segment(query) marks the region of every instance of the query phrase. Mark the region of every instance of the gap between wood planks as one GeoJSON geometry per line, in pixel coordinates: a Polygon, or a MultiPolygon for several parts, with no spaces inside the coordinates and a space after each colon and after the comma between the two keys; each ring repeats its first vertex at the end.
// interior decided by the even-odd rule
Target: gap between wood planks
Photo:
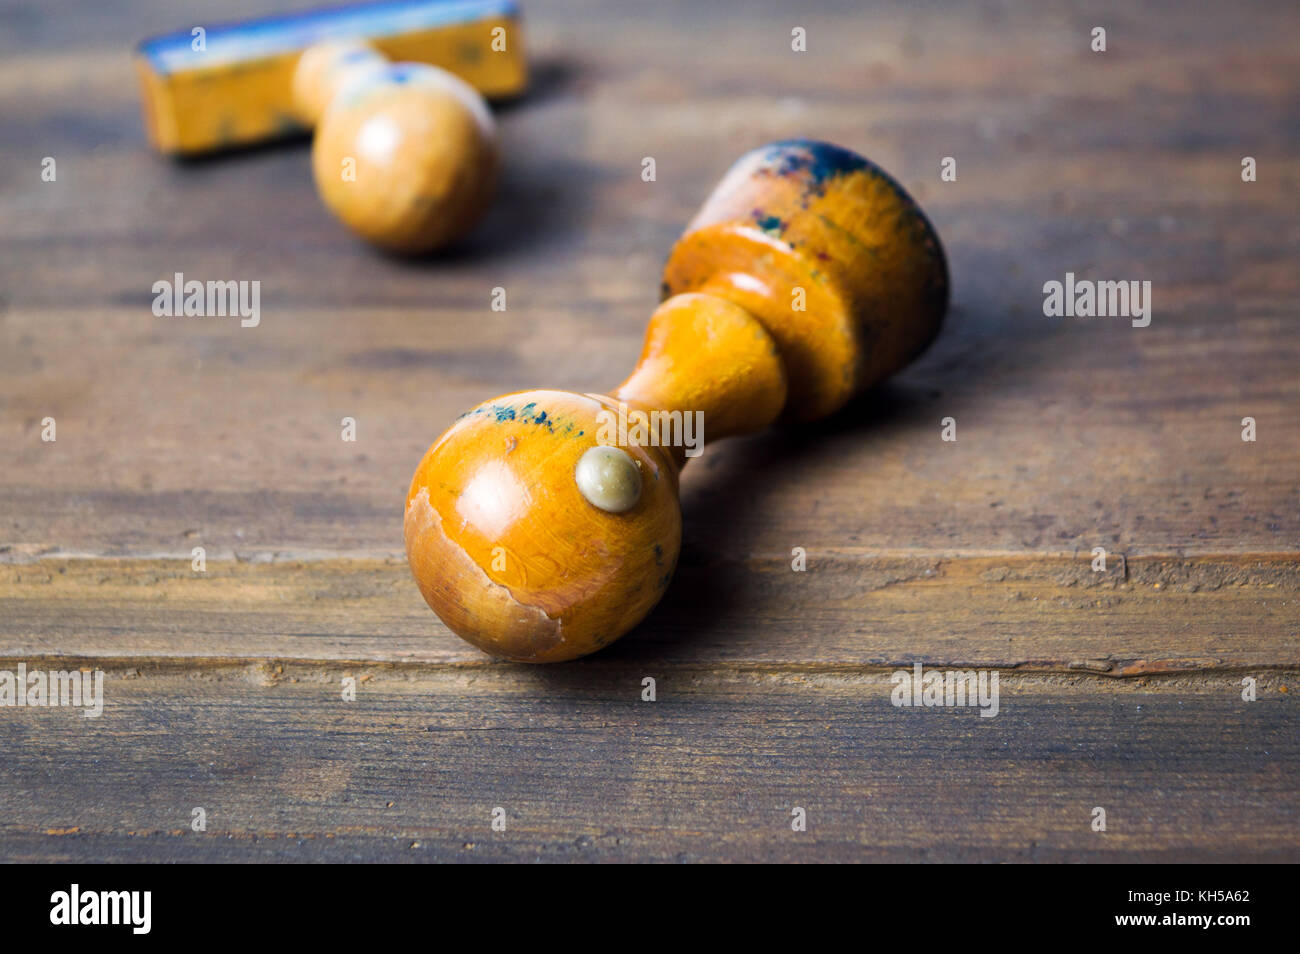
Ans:
{"type": "MultiPolygon", "coordinates": [[[[262,659],[208,657],[183,660],[172,657],[49,656],[0,654],[0,670],[11,670],[21,662],[30,670],[103,671],[107,680],[122,685],[138,681],[142,689],[152,682],[167,685],[196,680],[215,685],[245,684],[261,688],[316,684],[334,694],[343,677],[354,677],[362,687],[401,694],[404,690],[423,692],[434,682],[453,692],[513,691],[531,683],[586,693],[616,693],[620,699],[636,697],[647,674],[658,680],[688,680],[698,692],[708,683],[717,687],[740,684],[772,690],[827,691],[833,695],[882,687],[887,696],[895,666],[856,667],[797,664],[693,664],[608,662],[584,660],[562,666],[526,667],[483,657],[480,661],[437,664],[378,660],[262,659]]],[[[1150,672],[1109,671],[1080,667],[1072,671],[1027,667],[994,667],[1005,685],[1017,685],[1027,691],[1084,692],[1181,692],[1236,697],[1244,675],[1253,676],[1258,694],[1282,699],[1300,690],[1300,664],[1150,672]]],[[[961,668],[926,664],[924,670],[961,668]]]]}

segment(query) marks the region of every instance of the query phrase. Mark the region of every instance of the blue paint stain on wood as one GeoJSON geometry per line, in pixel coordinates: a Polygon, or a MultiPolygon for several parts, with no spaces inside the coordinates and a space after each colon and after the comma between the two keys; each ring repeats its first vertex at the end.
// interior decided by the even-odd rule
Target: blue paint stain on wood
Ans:
{"type": "Polygon", "coordinates": [[[138,51],[158,73],[164,75],[215,60],[234,61],[271,56],[302,49],[319,41],[359,37],[382,37],[495,18],[517,18],[519,9],[515,0],[386,0],[374,3],[355,3],[329,8],[270,16],[237,23],[207,25],[204,50],[194,50],[191,28],[147,39],[138,44],[138,51]]]}
{"type": "Polygon", "coordinates": [[[822,141],[795,139],[776,142],[764,147],[767,151],[767,159],[780,175],[806,175],[813,185],[819,187],[837,176],[872,166],[866,159],[850,150],[822,141]]]}

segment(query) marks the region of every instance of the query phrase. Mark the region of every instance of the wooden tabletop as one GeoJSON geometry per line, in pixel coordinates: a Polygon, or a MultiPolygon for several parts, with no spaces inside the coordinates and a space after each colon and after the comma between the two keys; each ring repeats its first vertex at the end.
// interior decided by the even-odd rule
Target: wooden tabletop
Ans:
{"type": "Polygon", "coordinates": [[[506,178],[489,220],[454,253],[416,263],[382,257],[344,233],[315,198],[305,142],[177,164],[147,151],[128,52],[146,34],[299,6],[262,0],[61,4],[48,10],[5,0],[0,16],[0,667],[103,670],[103,716],[67,709],[0,708],[0,860],[736,860],[1041,861],[1300,860],[1300,536],[1299,8],[1294,4],[1128,3],[833,4],[527,2],[531,92],[499,109],[506,178]],[[716,444],[684,473],[682,565],[661,607],[616,646],[582,662],[542,668],[495,662],[454,638],[424,606],[402,557],[402,501],[419,456],[460,411],[496,394],[540,385],[589,392],[613,387],[634,364],[667,249],[734,157],[766,140],[824,138],[857,149],[893,173],[928,211],[948,251],[955,294],[941,338],[917,364],[826,422],[716,444]],[[260,281],[262,321],[154,317],[152,284],[180,272],[190,279],[260,281]],[[1043,316],[1043,284],[1078,278],[1151,281],[1151,323],[1043,316]],[[1000,709],[894,707],[893,672],[914,666],[998,673],[1000,709]],[[1106,52],[1090,50],[1093,27],[1107,29],[1106,52]],[[791,51],[793,27],[807,30],[807,52],[791,51]],[[957,181],[940,181],[943,158],[956,159],[957,181]],[[507,289],[507,311],[490,310],[495,287],[507,289]]]}

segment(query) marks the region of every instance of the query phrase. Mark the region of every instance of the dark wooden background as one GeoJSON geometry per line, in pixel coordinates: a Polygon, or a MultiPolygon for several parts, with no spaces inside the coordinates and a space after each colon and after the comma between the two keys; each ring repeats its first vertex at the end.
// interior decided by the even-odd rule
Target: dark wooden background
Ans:
{"type": "Polygon", "coordinates": [[[1300,267],[1300,9],[1293,3],[843,3],[525,4],[533,89],[499,111],[507,164],[501,195],[487,223],[455,253],[417,264],[383,258],[342,232],[314,197],[304,142],[184,164],[151,156],[144,144],[128,50],[147,34],[301,5],[264,0],[0,3],[0,667],[103,668],[108,702],[98,721],[68,710],[0,709],[0,858],[7,860],[1300,860],[1300,742],[1291,698],[1300,686],[1300,267]],[[594,391],[615,385],[634,362],[668,247],[731,160],[752,146],[787,135],[825,138],[858,149],[893,172],[928,210],[950,253],[955,299],[940,341],[917,365],[827,422],[714,446],[684,477],[685,544],[677,580],[653,617],[608,652],[544,670],[494,662],[456,640],[424,607],[401,557],[401,506],[414,463],[457,413],[494,394],[535,385],[594,391]],[[889,673],[914,663],[999,669],[1002,713],[891,707],[889,673]],[[1041,285],[1070,271],[1091,278],[1151,280],[1152,325],[1043,318],[1041,285]],[[180,271],[190,278],[261,281],[262,325],[153,317],[151,283],[180,271]],[[489,311],[492,287],[508,289],[508,312],[489,311]],[[1258,159],[1258,182],[1240,181],[1242,156],[1258,159]],[[1107,573],[1090,571],[1093,546],[1110,551],[1107,573]],[[957,158],[958,182],[939,181],[942,157],[957,158]],[[341,417],[357,418],[358,442],[340,441],[341,417]],[[808,52],[790,52],[794,25],[808,29],[808,52]],[[339,699],[344,675],[360,679],[356,702],[339,699]],[[791,807],[808,810],[808,832],[790,831],[791,807]],[[658,702],[639,701],[643,677],[658,679],[658,702]],[[207,549],[207,573],[190,571],[191,547],[207,549]],[[1088,50],[1096,25],[1108,29],[1107,53],[1088,50]],[[57,418],[57,443],[40,441],[42,417],[57,418]],[[1258,702],[1241,701],[1242,677],[1258,679],[1258,702]],[[58,182],[41,182],[42,157],[56,157],[58,182]],[[641,181],[641,157],[656,157],[658,181],[641,181]],[[789,569],[794,546],[807,548],[808,572],[789,569]],[[207,833],[189,830],[192,807],[206,809],[207,833]],[[938,436],[945,416],[958,420],[956,444],[938,436]],[[1257,419],[1258,442],[1240,440],[1244,416],[1257,419]],[[1107,809],[1108,831],[1090,830],[1093,807],[1107,809]],[[507,832],[489,830],[495,806],[506,808],[507,832]]]}

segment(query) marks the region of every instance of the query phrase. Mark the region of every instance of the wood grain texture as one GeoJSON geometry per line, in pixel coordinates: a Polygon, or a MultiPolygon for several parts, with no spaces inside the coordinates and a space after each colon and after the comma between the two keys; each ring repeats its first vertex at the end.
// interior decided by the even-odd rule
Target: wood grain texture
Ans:
{"type": "MultiPolygon", "coordinates": [[[[912,665],[979,666],[1064,672],[1079,670],[1119,676],[1200,670],[1232,671],[1300,666],[1300,569],[1290,558],[1197,560],[1146,558],[1118,562],[1105,574],[1092,572],[1089,558],[871,556],[813,551],[806,572],[793,572],[785,558],[702,562],[687,555],[665,599],[643,625],[598,657],[635,665],[753,665],[763,669],[872,668],[912,665]]],[[[506,668],[454,637],[424,606],[403,559],[213,563],[200,575],[185,561],[46,560],[0,567],[0,660],[74,655],[107,660],[385,662],[506,668]]]]}
{"type": "Polygon", "coordinates": [[[1276,681],[1262,681],[1260,702],[1242,703],[1234,680],[1110,681],[1016,677],[1004,680],[998,717],[981,719],[975,710],[896,710],[886,674],[738,673],[708,669],[661,674],[657,703],[639,702],[642,669],[583,662],[569,666],[486,671],[303,670],[294,666],[113,671],[104,683],[109,702],[97,721],[66,710],[21,710],[0,722],[6,757],[5,857],[15,860],[584,861],[646,860],[901,861],[1141,861],[1296,860],[1293,795],[1300,780],[1300,742],[1289,702],[1276,681]],[[343,675],[364,679],[353,704],[339,700],[343,675]],[[791,808],[808,811],[807,832],[790,830],[791,808]],[[206,809],[207,832],[190,830],[192,808],[206,809]],[[1107,832],[1090,830],[1095,807],[1107,809],[1107,832]],[[491,830],[491,811],[505,809],[506,831],[491,830]]]}
{"type": "Polygon", "coordinates": [[[1300,860],[1300,782],[1291,702],[1300,672],[1300,447],[1298,7],[1287,3],[878,4],[680,3],[663,6],[530,2],[524,13],[534,88],[498,113],[504,164],[500,197],[482,227],[449,255],[415,263],[382,257],[341,230],[314,196],[307,143],[187,163],[161,161],[145,146],[129,49],[148,33],[303,5],[259,0],[62,4],[57,12],[0,0],[0,663],[105,667],[109,702],[99,721],[61,710],[0,710],[0,860],[1300,860]],[[455,415],[494,395],[530,387],[607,391],[634,366],[666,252],[730,162],[753,145],[800,135],[840,142],[881,164],[919,200],[945,241],[954,303],[936,344],[919,363],[825,422],[720,442],[684,473],[682,567],[662,606],[625,640],[586,663],[541,671],[493,662],[457,642],[424,607],[401,559],[402,502],[415,463],[455,415]],[[996,668],[1003,678],[1003,712],[893,709],[888,673],[913,663],[996,668]],[[1042,318],[1042,284],[1065,275],[1153,282],[1152,325],[1042,318]],[[262,323],[153,317],[151,284],[181,271],[187,278],[261,281],[262,323]],[[343,674],[368,677],[355,704],[338,701],[343,674]],[[209,808],[209,834],[187,830],[193,806],[209,808]],[[793,804],[810,809],[808,833],[788,829],[793,804]],[[506,806],[510,831],[493,835],[487,811],[506,806]],[[659,703],[638,701],[643,676],[659,679],[659,703]],[[1089,53],[1088,32],[1106,25],[1109,51],[1089,53]],[[791,26],[808,29],[808,53],[789,52],[791,26]],[[1109,832],[1088,830],[1095,805],[1108,807],[1109,832]],[[1240,702],[1245,675],[1259,679],[1260,702],[1240,702]],[[1258,182],[1240,181],[1241,157],[1257,157],[1258,182]],[[42,417],[58,418],[58,442],[40,441],[42,417]],[[957,182],[938,181],[943,156],[957,158],[957,182]],[[40,182],[42,157],[56,157],[58,182],[40,182]],[[190,571],[191,547],[206,547],[207,573],[190,571]],[[358,420],[356,444],[339,440],[342,417],[358,420]],[[1089,568],[1093,546],[1110,552],[1105,574],[1089,568]],[[791,572],[791,548],[807,549],[808,572],[791,572]],[[958,419],[958,442],[939,441],[946,416],[958,419]],[[656,182],[640,180],[642,157],[656,157],[656,182]],[[1258,441],[1241,442],[1244,416],[1257,419],[1258,441]],[[507,289],[508,311],[488,309],[496,286],[507,289]]]}

